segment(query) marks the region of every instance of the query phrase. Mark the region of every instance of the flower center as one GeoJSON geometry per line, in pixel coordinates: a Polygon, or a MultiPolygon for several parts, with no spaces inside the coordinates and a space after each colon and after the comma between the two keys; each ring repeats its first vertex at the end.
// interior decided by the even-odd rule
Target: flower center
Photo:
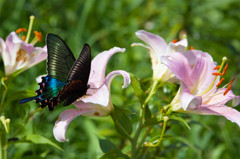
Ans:
{"type": "Polygon", "coordinates": [[[23,61],[25,62],[27,58],[26,55],[27,55],[27,51],[23,49],[19,49],[19,51],[17,53],[16,62],[23,61]]]}
{"type": "MultiPolygon", "coordinates": [[[[26,42],[27,44],[28,42],[31,34],[34,18],[34,16],[30,16],[30,21],[28,31],[28,33],[26,28],[20,28],[16,30],[16,32],[22,40],[26,42]],[[26,36],[22,34],[24,33],[22,32],[27,32],[27,35],[26,36]]],[[[34,44],[38,43],[37,42],[42,40],[42,33],[37,31],[34,31],[35,36],[34,39],[29,43],[34,44]]]]}

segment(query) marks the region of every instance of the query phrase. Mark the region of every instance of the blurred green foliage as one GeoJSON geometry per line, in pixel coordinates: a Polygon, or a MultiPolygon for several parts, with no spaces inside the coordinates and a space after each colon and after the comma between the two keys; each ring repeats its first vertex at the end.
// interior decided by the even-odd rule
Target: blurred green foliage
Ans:
{"type": "MultiPolygon", "coordinates": [[[[152,76],[150,58],[147,50],[139,47],[130,48],[131,43],[141,41],[134,35],[137,30],[143,29],[163,37],[169,42],[178,37],[182,33],[186,32],[190,46],[210,53],[216,62],[220,63],[223,56],[228,57],[229,69],[225,78],[226,83],[236,74],[238,78],[233,89],[236,94],[240,94],[240,44],[240,0],[234,0],[184,0],[179,1],[173,0],[147,0],[118,0],[114,1],[108,0],[81,0],[63,1],[55,0],[50,1],[34,0],[0,0],[0,37],[5,39],[10,32],[22,27],[28,27],[30,14],[36,16],[33,29],[43,32],[44,38],[47,33],[55,33],[66,41],[77,57],[84,43],[89,43],[92,49],[92,56],[116,46],[122,47],[127,49],[124,54],[118,53],[111,58],[108,64],[107,72],[117,69],[122,69],[132,73],[141,79],[152,76]]],[[[167,135],[178,136],[183,138],[163,141],[164,151],[160,148],[151,150],[146,154],[146,158],[196,158],[229,159],[239,158],[240,138],[240,127],[222,117],[210,116],[188,115],[182,114],[183,118],[187,119],[192,130],[189,130],[177,122],[171,122],[171,127],[166,133],[167,135]]],[[[67,132],[70,141],[66,143],[56,143],[62,147],[64,152],[47,145],[38,145],[22,143],[9,147],[9,158],[50,158],[54,159],[63,158],[80,159],[87,158],[92,159],[100,157],[103,153],[99,145],[99,139],[107,138],[120,147],[127,142],[115,131],[113,121],[108,117],[99,118],[89,117],[77,117],[70,125],[67,132]]],[[[38,86],[34,79],[38,76],[46,73],[46,64],[43,62],[19,75],[14,84],[10,86],[7,98],[12,99],[6,108],[6,117],[11,119],[11,134],[22,122],[27,112],[39,106],[33,102],[22,105],[18,104],[18,100],[26,96],[22,93],[15,94],[21,90],[36,90],[38,86]]],[[[58,107],[52,112],[46,110],[34,116],[22,132],[17,136],[20,138],[29,133],[41,135],[54,141],[52,129],[58,116],[67,107],[58,107]]],[[[111,94],[113,103],[117,106],[137,112],[140,106],[131,87],[121,90],[122,78],[118,77],[113,81],[111,94]]],[[[173,92],[178,88],[168,85],[165,92],[159,91],[152,101],[154,105],[164,105],[171,101],[173,92]]],[[[134,125],[137,120],[138,116],[133,114],[132,119],[134,125]]],[[[122,151],[129,154],[129,146],[122,151]]],[[[45,45],[44,41],[36,44],[39,46],[45,45]]],[[[4,69],[0,60],[0,70],[4,69]]],[[[149,105],[152,111],[158,110],[149,105]]],[[[157,130],[154,134],[160,134],[157,130]]]]}

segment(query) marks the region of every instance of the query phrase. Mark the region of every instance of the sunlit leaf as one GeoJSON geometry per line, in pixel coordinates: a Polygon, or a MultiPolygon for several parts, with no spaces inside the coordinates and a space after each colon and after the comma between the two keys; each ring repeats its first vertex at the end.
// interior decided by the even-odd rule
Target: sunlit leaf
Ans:
{"type": "Polygon", "coordinates": [[[135,95],[136,95],[141,103],[143,102],[145,98],[144,95],[145,95],[143,90],[142,90],[140,82],[138,80],[135,75],[131,74],[130,73],[131,80],[131,84],[134,90],[135,95]]]}
{"type": "Polygon", "coordinates": [[[26,137],[20,140],[22,142],[30,142],[36,144],[45,144],[50,145],[62,151],[64,150],[56,144],[50,140],[42,136],[33,134],[28,134],[26,137]]]}
{"type": "Polygon", "coordinates": [[[110,140],[106,139],[99,139],[100,146],[103,152],[105,153],[109,152],[109,151],[114,149],[118,149],[116,145],[113,144],[110,140]]]}
{"type": "Polygon", "coordinates": [[[171,120],[174,120],[178,121],[182,123],[190,130],[191,129],[187,122],[183,119],[183,118],[172,115],[173,116],[169,116],[170,121],[171,120]]]}
{"type": "Polygon", "coordinates": [[[130,137],[129,136],[132,132],[132,126],[131,121],[129,116],[126,112],[125,110],[115,106],[114,109],[114,110],[111,115],[114,121],[115,125],[116,128],[118,132],[122,135],[126,137],[130,137]]]}

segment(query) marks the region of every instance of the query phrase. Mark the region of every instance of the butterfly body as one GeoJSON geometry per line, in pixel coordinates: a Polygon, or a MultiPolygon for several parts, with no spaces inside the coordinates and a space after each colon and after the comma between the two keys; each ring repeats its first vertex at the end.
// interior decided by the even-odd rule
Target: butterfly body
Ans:
{"type": "Polygon", "coordinates": [[[41,108],[42,107],[48,106],[49,110],[53,110],[55,106],[63,102],[64,107],[72,103],[80,97],[86,94],[87,90],[90,86],[87,84],[90,72],[91,60],[91,54],[90,47],[86,44],[84,45],[82,50],[77,60],[76,61],[71,51],[66,44],[61,38],[56,35],[52,34],[48,34],[47,37],[48,59],[47,64],[47,68],[48,76],[42,77],[42,81],[39,84],[40,88],[36,91],[37,95],[36,96],[21,100],[20,103],[24,103],[32,100],[36,100],[36,102],[41,104],[41,108]]]}

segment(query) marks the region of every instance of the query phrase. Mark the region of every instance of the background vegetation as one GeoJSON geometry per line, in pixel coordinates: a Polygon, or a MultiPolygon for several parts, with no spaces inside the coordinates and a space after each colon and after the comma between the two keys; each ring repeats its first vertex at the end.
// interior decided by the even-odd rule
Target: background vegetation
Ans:
{"type": "MultiPolygon", "coordinates": [[[[57,0],[48,1],[36,0],[0,0],[0,37],[5,39],[10,32],[22,27],[28,27],[30,14],[36,17],[33,28],[43,33],[44,37],[48,33],[57,34],[65,40],[77,57],[84,43],[91,45],[93,58],[99,53],[115,46],[122,47],[127,49],[124,54],[116,54],[111,58],[107,68],[107,72],[117,69],[122,69],[132,73],[143,79],[152,75],[150,58],[147,50],[139,47],[130,48],[132,43],[141,41],[134,35],[137,30],[143,29],[163,37],[169,42],[178,37],[181,32],[187,32],[189,45],[211,54],[216,62],[220,63],[223,56],[228,57],[229,69],[225,78],[226,83],[236,74],[238,78],[232,89],[236,94],[240,95],[240,10],[240,0],[184,0],[180,1],[172,0],[165,1],[161,0],[156,1],[152,0],[118,0],[114,1],[108,0],[81,0],[77,1],[57,0]]],[[[89,117],[77,117],[70,125],[67,132],[70,141],[65,143],[57,143],[53,137],[52,130],[58,115],[67,107],[59,107],[50,112],[46,109],[40,113],[34,115],[26,127],[18,136],[20,138],[29,132],[49,138],[65,150],[63,152],[51,146],[47,145],[21,143],[9,147],[9,158],[49,158],[56,159],[61,158],[82,159],[87,158],[92,159],[100,157],[102,153],[98,140],[107,138],[120,147],[126,143],[116,131],[110,117],[97,118],[89,117]]],[[[240,127],[222,117],[191,115],[183,114],[191,127],[190,131],[179,123],[171,123],[172,127],[165,134],[181,137],[181,140],[168,140],[163,142],[165,149],[160,148],[152,154],[150,149],[148,158],[193,158],[197,157],[214,159],[221,158],[238,158],[240,154],[240,127]]],[[[11,119],[11,130],[9,138],[14,130],[20,126],[29,110],[37,109],[38,105],[33,102],[22,105],[18,104],[19,99],[24,98],[24,94],[16,94],[16,91],[25,90],[36,90],[38,86],[34,79],[39,75],[46,74],[46,63],[42,62],[36,66],[20,74],[10,87],[7,98],[11,99],[7,107],[5,116],[11,119]]],[[[134,112],[138,112],[139,104],[134,96],[131,86],[125,90],[121,90],[122,78],[118,77],[113,81],[111,94],[113,103],[119,107],[123,107],[133,112],[131,117],[134,125],[138,117],[134,112]]],[[[154,97],[152,104],[164,104],[159,101],[170,102],[176,87],[167,86],[169,91],[163,94],[161,89],[154,97]]],[[[36,45],[39,46],[46,45],[44,40],[36,45]]],[[[2,61],[0,61],[0,70],[4,70],[2,61]]],[[[128,153],[128,147],[122,151],[128,153]]]]}

